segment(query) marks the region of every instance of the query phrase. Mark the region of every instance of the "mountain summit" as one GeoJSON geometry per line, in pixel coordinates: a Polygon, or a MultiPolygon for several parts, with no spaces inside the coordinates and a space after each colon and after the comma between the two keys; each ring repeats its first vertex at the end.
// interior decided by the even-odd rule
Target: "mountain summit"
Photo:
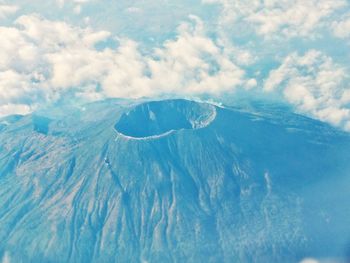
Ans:
{"type": "Polygon", "coordinates": [[[318,258],[331,257],[335,260],[346,261],[350,239],[350,176],[350,135],[335,129],[326,124],[292,113],[285,109],[261,106],[248,110],[185,100],[170,100],[147,102],[108,100],[73,109],[38,112],[24,116],[11,116],[0,120],[0,257],[11,262],[270,262],[298,262],[307,257],[318,258]]]}

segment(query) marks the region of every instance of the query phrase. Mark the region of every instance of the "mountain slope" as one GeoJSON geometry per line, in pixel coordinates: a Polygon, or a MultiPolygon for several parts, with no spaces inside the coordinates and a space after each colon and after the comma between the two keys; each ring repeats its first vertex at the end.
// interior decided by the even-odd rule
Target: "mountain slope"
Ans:
{"type": "Polygon", "coordinates": [[[31,115],[10,117],[0,121],[0,241],[0,255],[14,262],[297,262],[305,257],[345,259],[347,243],[350,239],[350,210],[347,205],[350,200],[348,192],[350,185],[350,136],[319,122],[293,114],[283,109],[263,109],[253,112],[184,100],[173,100],[141,103],[111,100],[87,105],[82,109],[36,113],[31,115]]]}

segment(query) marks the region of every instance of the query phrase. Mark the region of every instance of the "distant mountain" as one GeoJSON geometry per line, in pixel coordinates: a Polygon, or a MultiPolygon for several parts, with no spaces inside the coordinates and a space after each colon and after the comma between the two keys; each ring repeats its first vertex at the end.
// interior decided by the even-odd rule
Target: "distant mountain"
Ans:
{"type": "Polygon", "coordinates": [[[258,106],[257,110],[218,106],[186,100],[169,100],[139,103],[131,101],[109,100],[90,104],[78,109],[54,109],[25,116],[14,116],[0,119],[0,258],[9,262],[211,262],[297,262],[307,257],[345,261],[350,248],[350,135],[335,129],[326,124],[295,114],[284,108],[258,106]]]}

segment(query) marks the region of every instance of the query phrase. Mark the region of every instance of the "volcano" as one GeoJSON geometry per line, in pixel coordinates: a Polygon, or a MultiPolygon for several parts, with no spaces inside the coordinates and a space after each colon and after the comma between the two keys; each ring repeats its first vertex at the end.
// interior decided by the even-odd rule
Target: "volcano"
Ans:
{"type": "Polygon", "coordinates": [[[177,99],[158,101],[142,101],[109,100],[87,104],[82,107],[62,110],[57,108],[24,116],[10,116],[0,120],[0,257],[11,262],[257,262],[299,262],[305,258],[331,259],[343,263],[349,254],[350,230],[350,135],[321,122],[296,114],[285,108],[260,104],[250,108],[213,105],[209,103],[177,99]]]}

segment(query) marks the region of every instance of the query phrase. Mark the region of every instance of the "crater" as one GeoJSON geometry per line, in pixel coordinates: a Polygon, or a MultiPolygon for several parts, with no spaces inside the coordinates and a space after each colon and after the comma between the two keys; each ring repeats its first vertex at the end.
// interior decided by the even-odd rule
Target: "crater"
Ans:
{"type": "Polygon", "coordinates": [[[135,107],[128,112],[124,113],[114,127],[118,133],[130,138],[140,139],[164,136],[172,132],[183,130],[193,130],[203,128],[209,125],[215,118],[216,114],[216,110],[214,106],[206,103],[202,103],[180,99],[175,100],[169,100],[149,102],[141,104],[135,107]]]}

